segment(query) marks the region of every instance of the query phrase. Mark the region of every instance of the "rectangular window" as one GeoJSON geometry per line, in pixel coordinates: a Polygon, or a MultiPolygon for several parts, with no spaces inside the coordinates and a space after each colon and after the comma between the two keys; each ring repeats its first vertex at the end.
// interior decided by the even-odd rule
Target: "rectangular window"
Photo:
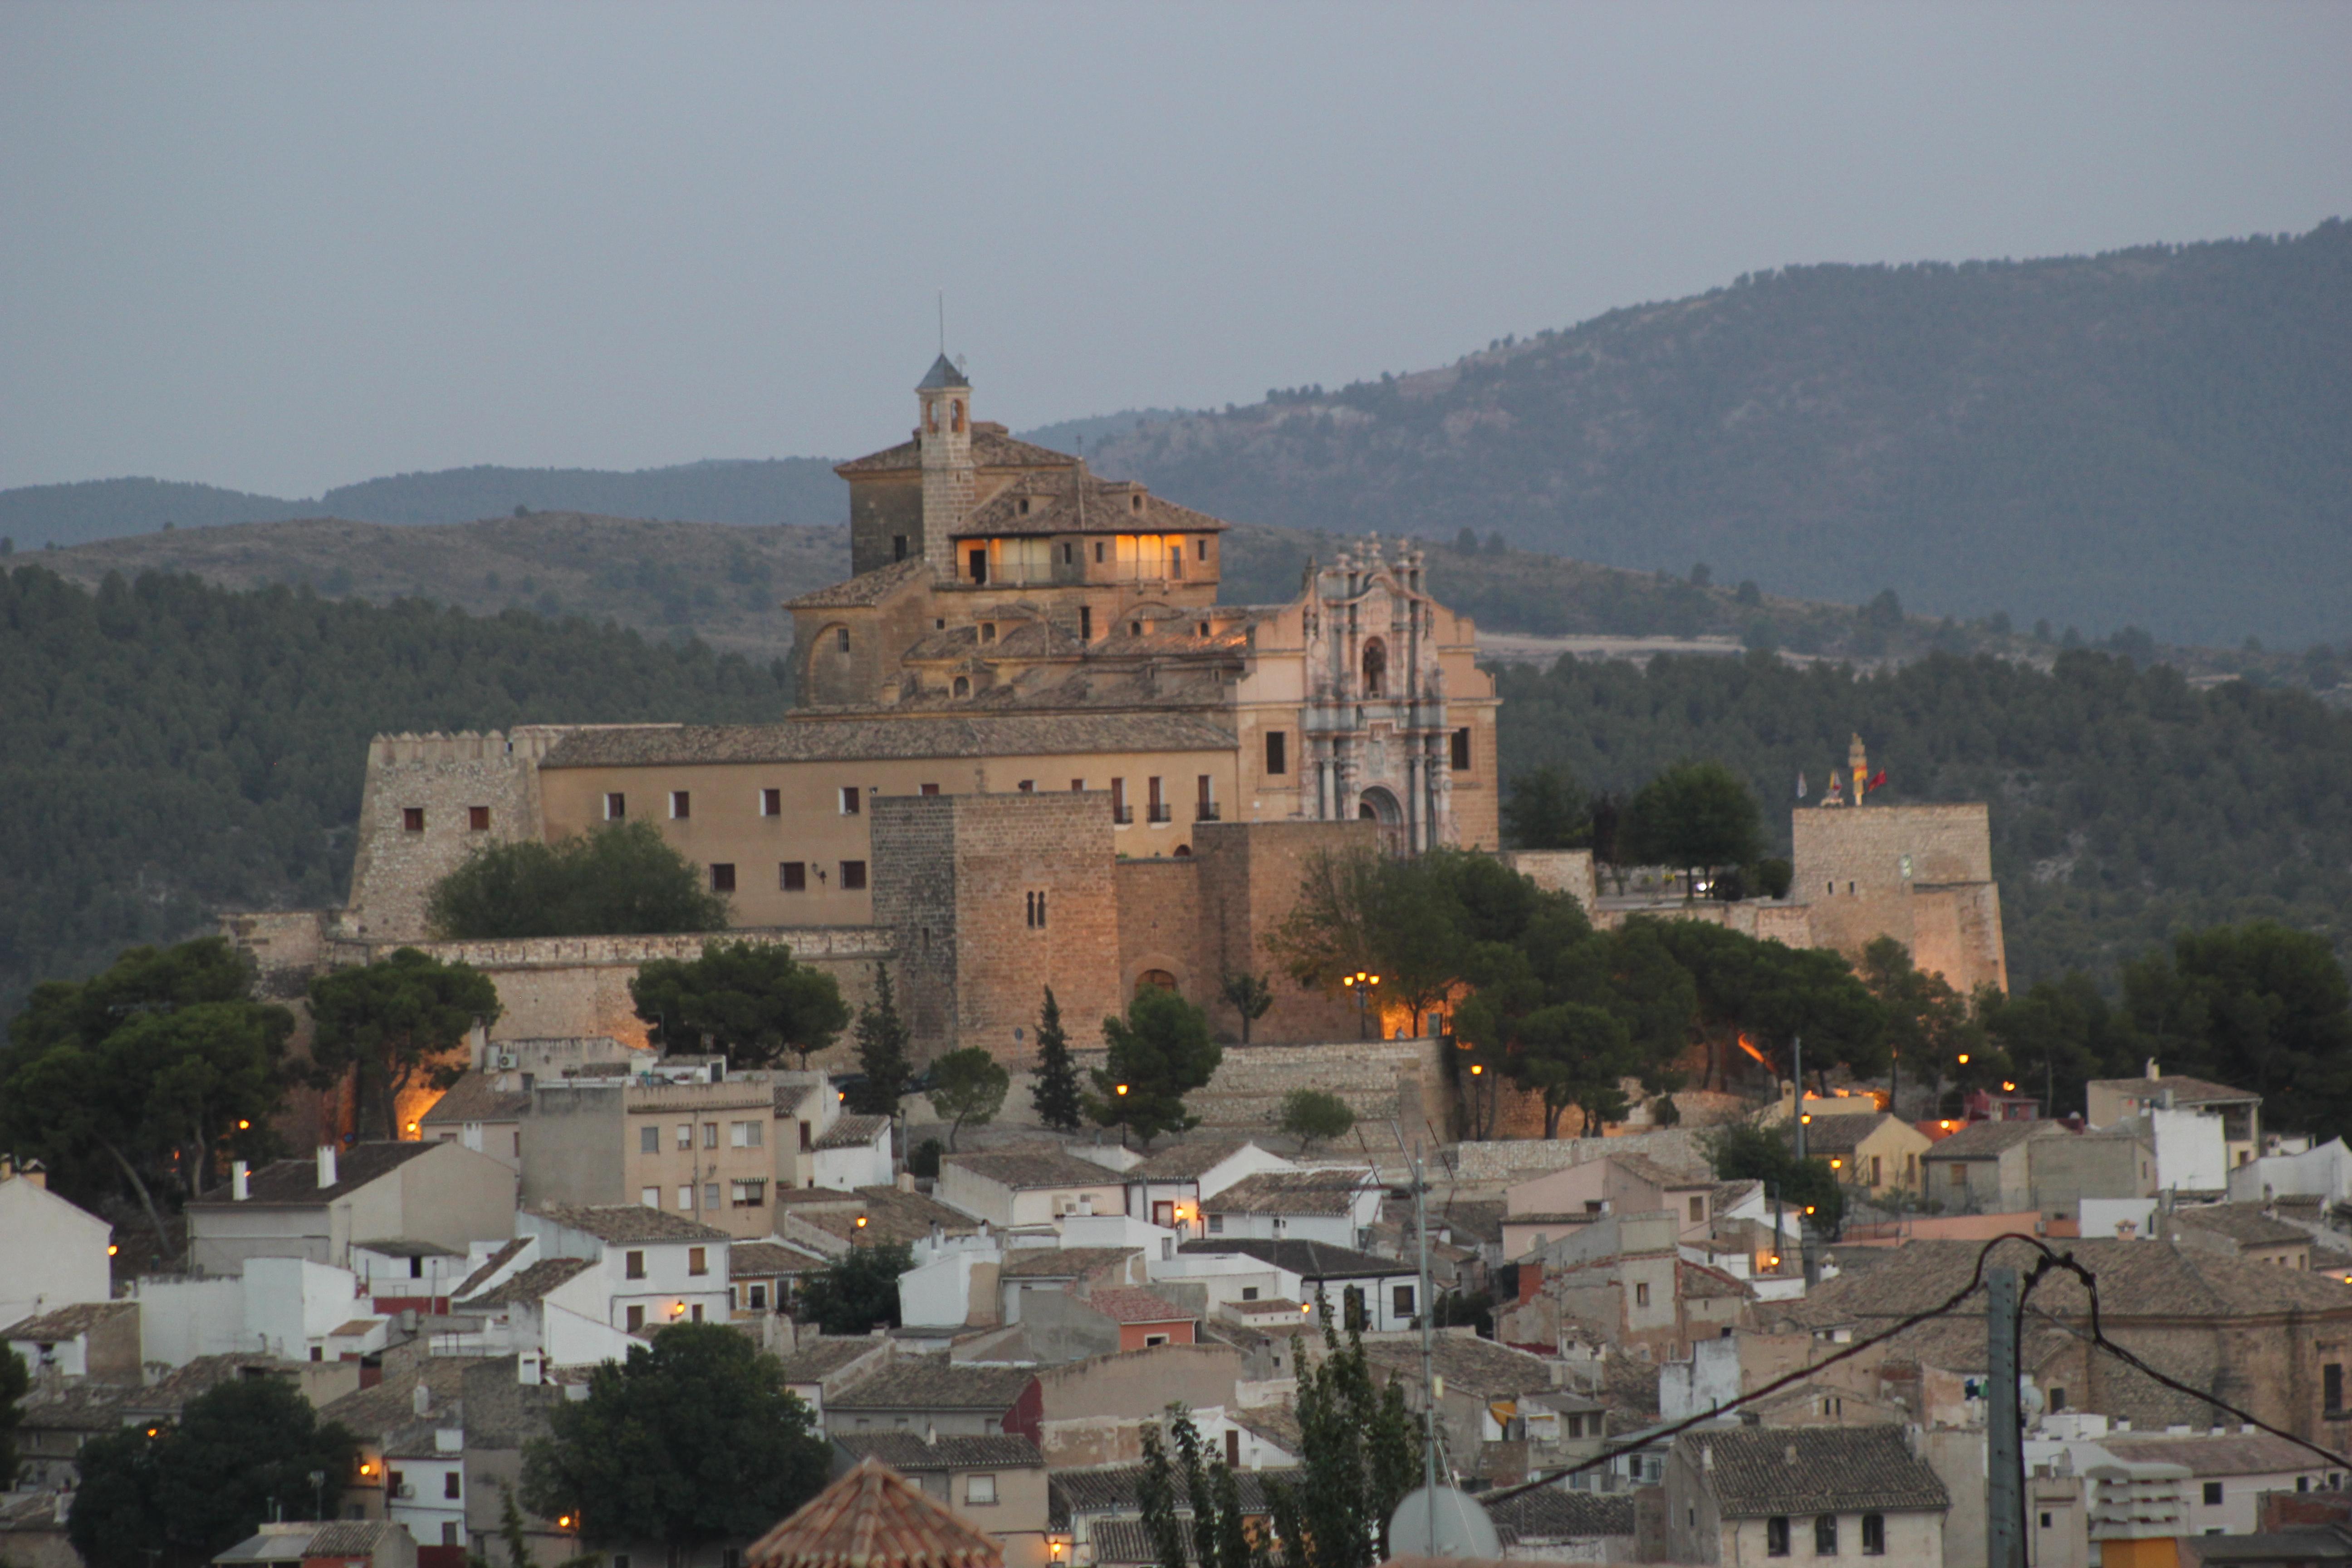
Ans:
{"type": "Polygon", "coordinates": [[[1949,1184],[1955,1187],[1964,1187],[1968,1183],[1964,1165],[1956,1161],[1949,1167],[1949,1184]]]}
{"type": "Polygon", "coordinates": [[[1254,1301],[1259,1299],[1259,1287],[1244,1287],[1242,1290],[1241,1299],[1244,1301],[1254,1301]]]}
{"type": "Polygon", "coordinates": [[[1171,818],[1170,811],[1162,797],[1162,779],[1159,776],[1151,776],[1147,779],[1148,794],[1148,821],[1155,824],[1168,822],[1171,818]]]}
{"type": "Polygon", "coordinates": [[[604,795],[604,816],[607,821],[619,821],[626,818],[626,798],[624,793],[614,792],[604,795]]]}
{"type": "Polygon", "coordinates": [[[628,1331],[635,1332],[643,1330],[645,1320],[645,1309],[639,1305],[632,1305],[625,1309],[625,1325],[628,1331]]]}
{"type": "Polygon", "coordinates": [[[640,1153],[645,1154],[654,1154],[659,1152],[659,1130],[657,1125],[648,1124],[640,1129],[640,1153]]]}
{"type": "Polygon", "coordinates": [[[1824,1514],[1814,1517],[1814,1554],[1818,1557],[1833,1557],[1838,1555],[1838,1521],[1835,1515],[1824,1514]]]}
{"type": "Polygon", "coordinates": [[[646,1186],[640,1189],[640,1201],[642,1206],[658,1209],[660,1205],[660,1194],[657,1186],[646,1186]]]}
{"type": "Polygon", "coordinates": [[[1132,812],[1127,802],[1123,777],[1115,777],[1110,780],[1111,812],[1114,824],[1123,826],[1132,822],[1132,812]]]}
{"type": "Polygon", "coordinates": [[[760,815],[765,817],[776,817],[781,816],[781,788],[763,788],[760,793],[760,815]]]}
{"type": "Polygon", "coordinates": [[[1453,731],[1450,743],[1450,770],[1456,772],[1467,772],[1472,768],[1471,729],[1465,727],[1453,731]]]}
{"type": "MultiPolygon", "coordinates": [[[[1879,1556],[1885,1554],[1885,1520],[1883,1514],[1870,1513],[1863,1516],[1861,1521],[1862,1553],[1868,1556],[1879,1556]]],[[[2041,1516],[2044,1528],[2048,1527],[2051,1516],[2045,1513],[2041,1516]]]]}
{"type": "Polygon", "coordinates": [[[1869,1159],[1869,1184],[1874,1187],[1882,1184],[1882,1156],[1873,1154],[1869,1159]]]}
{"type": "Polygon", "coordinates": [[[423,807],[404,807],[403,811],[404,831],[414,833],[422,833],[425,826],[425,813],[423,807]]]}
{"type": "Polygon", "coordinates": [[[1207,1230],[1209,1234],[1223,1234],[1224,1226],[1224,1216],[1221,1214],[1213,1214],[1207,1216],[1207,1230]]]}
{"type": "Polygon", "coordinates": [[[856,786],[842,786],[839,791],[839,813],[844,816],[858,816],[861,810],[861,794],[856,786]]]}
{"type": "Polygon", "coordinates": [[[1034,780],[1031,779],[1019,780],[1016,785],[1016,793],[1034,794],[1035,790],[1034,780]]]}
{"type": "Polygon", "coordinates": [[[975,1474],[967,1477],[966,1503],[971,1506],[994,1506],[997,1501],[996,1478],[992,1475],[975,1474]]]}
{"type": "Polygon", "coordinates": [[[485,832],[489,830],[491,824],[491,808],[486,805],[468,806],[468,826],[471,832],[485,832]]]}
{"type": "Polygon", "coordinates": [[[669,800],[669,816],[673,820],[689,820],[691,808],[690,791],[678,790],[670,792],[669,800]]]}
{"type": "Polygon", "coordinates": [[[683,1184],[677,1188],[677,1209],[681,1212],[692,1212],[694,1208],[694,1187],[690,1184],[683,1184]]]}
{"type": "Polygon", "coordinates": [[[1082,793],[1085,788],[1085,782],[1083,778],[1075,778],[1070,781],[1070,788],[1073,793],[1082,793]]]}
{"type": "Polygon", "coordinates": [[[676,1147],[682,1150],[693,1148],[693,1123],[677,1123],[676,1136],[676,1147]]]}
{"type": "Polygon", "coordinates": [[[1772,1516],[1766,1521],[1766,1554],[1769,1557],[1786,1557],[1790,1555],[1790,1521],[1786,1516],[1772,1516]]]}
{"type": "Polygon", "coordinates": [[[894,562],[901,562],[908,558],[908,537],[902,534],[893,536],[894,562]]]}
{"type": "Polygon", "coordinates": [[[733,1181],[730,1191],[730,1206],[737,1208],[765,1207],[765,1180],[752,1179],[733,1181]]]}
{"type": "Polygon", "coordinates": [[[719,1124],[715,1121],[702,1123],[702,1146],[706,1149],[715,1149],[719,1147],[719,1124]]]}
{"type": "Polygon", "coordinates": [[[1635,1305],[1640,1306],[1647,1306],[1650,1302],[1650,1285],[1646,1282],[1637,1282],[1635,1286],[1635,1305]]]}
{"type": "Polygon", "coordinates": [[[1079,637],[1082,641],[1091,641],[1093,637],[1092,613],[1090,606],[1081,606],[1079,612],[1079,637]]]}
{"type": "Polygon", "coordinates": [[[740,1142],[734,1146],[752,1148],[763,1148],[764,1137],[764,1123],[755,1120],[740,1123],[740,1142]]]}
{"type": "Polygon", "coordinates": [[[804,1121],[797,1122],[799,1132],[799,1145],[802,1152],[813,1152],[813,1135],[811,1124],[804,1121]]]}
{"type": "Polygon", "coordinates": [[[1687,1204],[1688,1220],[1693,1223],[1704,1222],[1706,1216],[1705,1197],[1696,1195],[1689,1198],[1687,1204]]]}
{"type": "Polygon", "coordinates": [[[733,863],[712,863],[709,867],[709,879],[712,891],[721,893],[731,893],[736,889],[736,869],[733,863]]]}
{"type": "Polygon", "coordinates": [[[925,797],[931,797],[939,795],[940,792],[940,785],[935,783],[926,783],[919,785],[919,795],[925,797]]]}
{"type": "Polygon", "coordinates": [[[461,1476],[457,1471],[445,1472],[444,1480],[444,1498],[455,1500],[461,1497],[461,1476]]]}
{"type": "Polygon", "coordinates": [[[1148,1333],[1145,1337],[1145,1347],[1150,1348],[1167,1344],[1171,1342],[1170,1336],[1165,1333],[1148,1333]]]}
{"type": "Polygon", "coordinates": [[[793,861],[779,863],[779,886],[782,892],[803,892],[806,888],[806,867],[804,862],[793,861]]]}
{"type": "Polygon", "coordinates": [[[1286,745],[1286,732],[1279,731],[1269,731],[1265,735],[1265,773],[1270,775],[1285,775],[1287,770],[1286,745]]]}
{"type": "Polygon", "coordinates": [[[1184,558],[1181,541],[1169,547],[1169,576],[1172,579],[1181,580],[1184,571],[1184,558]]]}
{"type": "Polygon", "coordinates": [[[987,580],[987,550],[983,547],[968,550],[969,580],[975,584],[984,584],[987,580]]]}
{"type": "Polygon", "coordinates": [[[1415,1311],[1415,1287],[1407,1284],[1392,1287],[1392,1310],[1394,1315],[1401,1318],[1410,1318],[1415,1311]]]}
{"type": "Polygon", "coordinates": [[[768,1287],[761,1283],[754,1283],[748,1287],[748,1302],[750,1309],[756,1310],[766,1310],[768,1287]]]}
{"type": "Polygon", "coordinates": [[[688,1249],[688,1275],[698,1277],[708,1275],[707,1247],[695,1247],[688,1249]]]}
{"type": "Polygon", "coordinates": [[[1073,564],[1075,557],[1075,545],[1067,541],[1061,544],[1061,556],[1062,563],[1066,565],[1073,564]]]}
{"type": "Polygon", "coordinates": [[[841,861],[839,867],[839,880],[841,889],[845,891],[865,890],[867,886],[867,863],[861,859],[841,861]]]}
{"type": "Polygon", "coordinates": [[[705,1210],[717,1210],[720,1205],[720,1185],[714,1182],[706,1184],[703,1190],[704,1205],[705,1210]]]}
{"type": "Polygon", "coordinates": [[[1044,929],[1046,923],[1046,893],[1041,889],[1025,893],[1025,924],[1029,930],[1044,929]]]}
{"type": "Polygon", "coordinates": [[[1213,795],[1213,781],[1211,775],[1197,775],[1196,791],[1196,821],[1217,821],[1220,816],[1213,795]]]}
{"type": "Polygon", "coordinates": [[[2223,1500],[2223,1491],[2222,1483],[2216,1481],[2209,1481],[2202,1484],[2202,1502],[2208,1506],[2220,1506],[2223,1500]]]}
{"type": "Polygon", "coordinates": [[[625,1255],[625,1277],[631,1279],[642,1279],[646,1278],[645,1255],[641,1250],[629,1250],[625,1255]]]}
{"type": "Polygon", "coordinates": [[[2343,1363],[2326,1363],[2323,1368],[2324,1409],[2329,1415],[2340,1414],[2345,1410],[2344,1393],[2345,1383],[2343,1363]]]}
{"type": "Polygon", "coordinates": [[[1103,563],[1106,560],[1106,544],[1098,540],[1094,545],[1094,559],[1097,563],[1103,563]]]}
{"type": "Polygon", "coordinates": [[[845,653],[849,652],[851,640],[848,628],[845,626],[836,628],[835,637],[835,644],[837,651],[845,653]]]}
{"type": "Polygon", "coordinates": [[[1205,563],[1208,548],[1208,541],[1205,537],[1196,541],[1196,559],[1205,563]]]}

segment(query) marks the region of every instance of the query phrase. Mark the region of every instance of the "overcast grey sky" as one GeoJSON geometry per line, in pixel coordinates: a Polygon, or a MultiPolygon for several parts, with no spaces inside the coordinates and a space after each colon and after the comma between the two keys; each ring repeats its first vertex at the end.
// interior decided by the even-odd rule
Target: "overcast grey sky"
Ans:
{"type": "Polygon", "coordinates": [[[969,356],[980,415],[1023,426],[1137,405],[1216,404],[1445,362],[1474,346],[1790,262],[2030,256],[2302,228],[2352,209],[2352,5],[0,5],[0,487],[141,473],[296,496],[383,473],[484,462],[632,468],[707,458],[854,453],[902,438],[946,289],[950,350],[969,356]]]}

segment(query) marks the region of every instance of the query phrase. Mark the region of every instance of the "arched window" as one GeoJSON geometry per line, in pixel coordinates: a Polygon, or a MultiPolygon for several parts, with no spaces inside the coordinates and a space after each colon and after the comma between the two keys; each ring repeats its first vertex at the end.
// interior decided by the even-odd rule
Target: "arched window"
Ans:
{"type": "Polygon", "coordinates": [[[953,696],[959,699],[968,698],[970,694],[970,682],[967,677],[959,676],[954,678],[952,689],[953,696]]]}
{"type": "Polygon", "coordinates": [[[1384,642],[1377,637],[1365,641],[1361,657],[1362,691],[1366,697],[1380,697],[1383,695],[1387,659],[1384,642]]]}
{"type": "Polygon", "coordinates": [[[960,399],[950,402],[951,429],[954,433],[961,434],[964,431],[964,406],[960,399]]]}
{"type": "Polygon", "coordinates": [[[1148,989],[1155,988],[1171,992],[1176,991],[1177,984],[1175,976],[1168,971],[1158,969],[1144,970],[1137,978],[1136,994],[1139,996],[1148,989]]]}

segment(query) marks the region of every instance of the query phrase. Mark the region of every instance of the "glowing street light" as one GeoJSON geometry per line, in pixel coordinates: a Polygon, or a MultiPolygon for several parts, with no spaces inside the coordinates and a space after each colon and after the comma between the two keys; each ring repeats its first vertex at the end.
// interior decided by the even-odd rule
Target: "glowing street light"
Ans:
{"type": "Polygon", "coordinates": [[[1340,977],[1343,987],[1353,990],[1359,999],[1360,1025],[1360,1039],[1368,1039],[1370,997],[1371,991],[1381,984],[1381,976],[1360,969],[1352,974],[1340,977]]]}

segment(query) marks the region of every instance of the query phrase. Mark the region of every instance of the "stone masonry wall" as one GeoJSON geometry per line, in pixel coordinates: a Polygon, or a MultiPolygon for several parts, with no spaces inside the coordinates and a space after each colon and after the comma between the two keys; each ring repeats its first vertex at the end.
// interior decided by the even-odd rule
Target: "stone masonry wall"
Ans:
{"type": "Polygon", "coordinates": [[[872,907],[877,928],[891,933],[900,955],[893,972],[897,1005],[918,1050],[929,1057],[953,1035],[958,942],[955,885],[955,796],[880,796],[871,802],[872,907]]]}
{"type": "MultiPolygon", "coordinates": [[[[1353,1037],[1358,1031],[1358,1006],[1351,994],[1332,995],[1304,987],[1284,973],[1264,945],[1264,938],[1290,915],[1312,856],[1377,847],[1378,824],[1358,820],[1343,822],[1273,822],[1199,824],[1194,834],[1194,858],[1200,863],[1200,969],[1208,978],[1208,994],[1213,998],[1218,977],[1229,970],[1266,975],[1273,987],[1274,1005],[1251,1029],[1253,1042],[1321,1041],[1353,1037]]],[[[1210,1002],[1213,1027],[1238,1039],[1240,1018],[1230,1006],[1210,1002]]]]}
{"type": "Polygon", "coordinates": [[[562,730],[530,726],[511,732],[377,736],[372,741],[365,772],[351,893],[342,924],[350,934],[373,940],[415,940],[425,934],[425,900],[434,883],[461,864],[469,852],[487,844],[542,835],[536,763],[562,730]],[[473,829],[469,813],[478,806],[488,810],[488,826],[473,829]],[[422,810],[422,830],[408,828],[405,813],[422,810]]]}
{"type": "Polygon", "coordinates": [[[1963,994],[1987,983],[2006,989],[2005,959],[1991,876],[1988,809],[1982,802],[1948,805],[1798,809],[1793,812],[1794,896],[1811,907],[1812,941],[1856,959],[1873,939],[1885,933],[1904,942],[1921,968],[1939,972],[1963,994]]]}

